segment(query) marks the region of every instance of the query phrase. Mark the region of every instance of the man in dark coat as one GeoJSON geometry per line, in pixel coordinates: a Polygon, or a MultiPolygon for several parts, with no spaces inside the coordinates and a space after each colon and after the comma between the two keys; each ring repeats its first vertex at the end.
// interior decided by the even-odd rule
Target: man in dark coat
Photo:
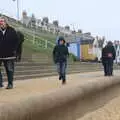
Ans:
{"type": "Polygon", "coordinates": [[[17,54],[16,58],[17,56],[17,61],[20,62],[21,60],[22,52],[22,48],[24,40],[24,36],[22,32],[18,31],[17,32],[19,43],[17,49],[17,51],[16,56],[17,54]]]}
{"type": "Polygon", "coordinates": [[[66,82],[66,72],[67,62],[67,58],[69,54],[67,46],[65,45],[65,41],[63,37],[60,37],[58,41],[58,43],[55,47],[53,51],[53,58],[55,63],[56,63],[59,75],[59,80],[62,80],[62,83],[65,84],[66,82]]]}
{"type": "MultiPolygon", "coordinates": [[[[8,84],[7,89],[12,89],[13,87],[13,83],[14,67],[14,62],[16,58],[15,55],[16,57],[16,52],[18,44],[18,39],[16,31],[15,32],[14,28],[10,27],[7,22],[5,18],[0,18],[0,67],[2,64],[3,63],[6,70],[8,80],[8,84]]],[[[3,80],[2,75],[0,70],[0,87],[3,87],[3,80]]]]}
{"type": "Polygon", "coordinates": [[[115,60],[116,56],[116,52],[112,42],[110,40],[107,45],[103,48],[102,53],[102,64],[103,62],[105,76],[112,76],[113,74],[113,61],[115,60]]]}

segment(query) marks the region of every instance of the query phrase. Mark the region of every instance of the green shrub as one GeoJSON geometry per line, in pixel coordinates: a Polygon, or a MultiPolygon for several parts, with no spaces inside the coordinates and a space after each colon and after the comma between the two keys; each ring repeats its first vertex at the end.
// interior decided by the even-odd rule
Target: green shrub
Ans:
{"type": "Polygon", "coordinates": [[[78,61],[78,59],[74,54],[70,53],[70,58],[74,61],[78,61]]]}

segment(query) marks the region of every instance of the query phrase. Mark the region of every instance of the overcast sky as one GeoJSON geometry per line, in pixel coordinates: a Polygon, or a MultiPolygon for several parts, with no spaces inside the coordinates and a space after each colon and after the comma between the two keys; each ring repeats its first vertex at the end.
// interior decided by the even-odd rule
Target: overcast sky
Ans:
{"type": "MultiPolygon", "coordinates": [[[[26,10],[30,16],[33,13],[35,13],[36,17],[40,18],[46,16],[50,17],[50,21],[57,19],[61,25],[69,25],[74,24],[77,29],[79,28],[83,30],[85,32],[91,32],[94,34],[99,35],[106,36],[107,39],[112,40],[116,40],[114,39],[120,40],[120,13],[119,15],[120,9],[120,0],[19,0],[20,8],[20,12],[22,12],[22,10],[26,10]]],[[[0,11],[8,14],[15,17],[16,15],[17,10],[16,9],[16,2],[14,2],[11,0],[0,0],[1,1],[0,6],[0,11]]]]}

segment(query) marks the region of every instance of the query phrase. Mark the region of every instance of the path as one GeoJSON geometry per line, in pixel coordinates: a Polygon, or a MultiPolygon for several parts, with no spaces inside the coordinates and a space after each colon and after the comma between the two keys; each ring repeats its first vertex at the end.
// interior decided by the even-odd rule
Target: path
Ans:
{"type": "MultiPolygon", "coordinates": [[[[10,90],[3,89],[5,88],[0,89],[0,104],[8,102],[13,102],[19,100],[23,99],[22,98],[34,95],[38,93],[41,93],[42,94],[46,92],[56,88],[60,88],[65,87],[61,85],[61,81],[58,80],[58,77],[49,77],[47,78],[33,79],[29,80],[21,81],[23,80],[19,81],[15,81],[14,84],[15,84],[14,89],[10,90]]],[[[102,77],[103,75],[103,73],[101,72],[93,72],[91,73],[87,73],[68,75],[67,80],[68,78],[67,85],[72,85],[77,83],[78,82],[80,83],[81,81],[81,84],[87,82],[88,80],[92,80],[96,78],[97,77],[102,77]]],[[[6,85],[8,83],[5,83],[5,87],[6,85]]]]}
{"type": "MultiPolygon", "coordinates": [[[[106,92],[106,93],[96,96],[93,96],[93,99],[88,99],[89,101],[90,102],[86,101],[87,105],[85,109],[85,103],[82,107],[81,105],[83,111],[87,108],[88,110],[88,107],[90,111],[87,112],[89,113],[84,113],[87,115],[82,114],[84,115],[81,114],[81,118],[76,120],[120,120],[120,85],[119,87],[111,89],[111,90],[106,92]],[[103,97],[100,97],[101,96],[103,97]]],[[[22,81],[15,81],[15,86],[13,90],[0,89],[0,105],[2,104],[15,102],[20,100],[40,93],[43,94],[51,90],[56,90],[57,88],[61,88],[62,90],[63,85],[61,85],[61,81],[58,80],[58,77],[57,77],[53,76],[55,77],[42,78],[38,79],[34,79],[22,81]]],[[[68,75],[67,80],[68,78],[67,85],[71,85],[79,83],[82,84],[84,84],[91,80],[101,77],[101,81],[103,77],[104,79],[103,72],[93,72],[89,73],[84,73],[68,75]]],[[[119,75],[119,71],[115,71],[115,76],[117,76],[119,75]]],[[[7,84],[6,82],[5,85],[7,84]]]]}

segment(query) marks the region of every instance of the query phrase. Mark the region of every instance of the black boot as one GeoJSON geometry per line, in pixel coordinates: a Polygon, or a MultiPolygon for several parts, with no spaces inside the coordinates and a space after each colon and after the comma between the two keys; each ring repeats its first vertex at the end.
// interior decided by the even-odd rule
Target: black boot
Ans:
{"type": "Polygon", "coordinates": [[[8,85],[6,89],[13,89],[13,73],[14,72],[10,71],[8,73],[8,85]]]}
{"type": "Polygon", "coordinates": [[[109,74],[104,74],[105,77],[109,76],[107,75],[109,74]]]}
{"type": "Polygon", "coordinates": [[[2,84],[0,84],[0,88],[4,87],[4,85],[2,84]]]}
{"type": "Polygon", "coordinates": [[[6,89],[13,89],[13,85],[11,84],[9,84],[6,89]]]}

